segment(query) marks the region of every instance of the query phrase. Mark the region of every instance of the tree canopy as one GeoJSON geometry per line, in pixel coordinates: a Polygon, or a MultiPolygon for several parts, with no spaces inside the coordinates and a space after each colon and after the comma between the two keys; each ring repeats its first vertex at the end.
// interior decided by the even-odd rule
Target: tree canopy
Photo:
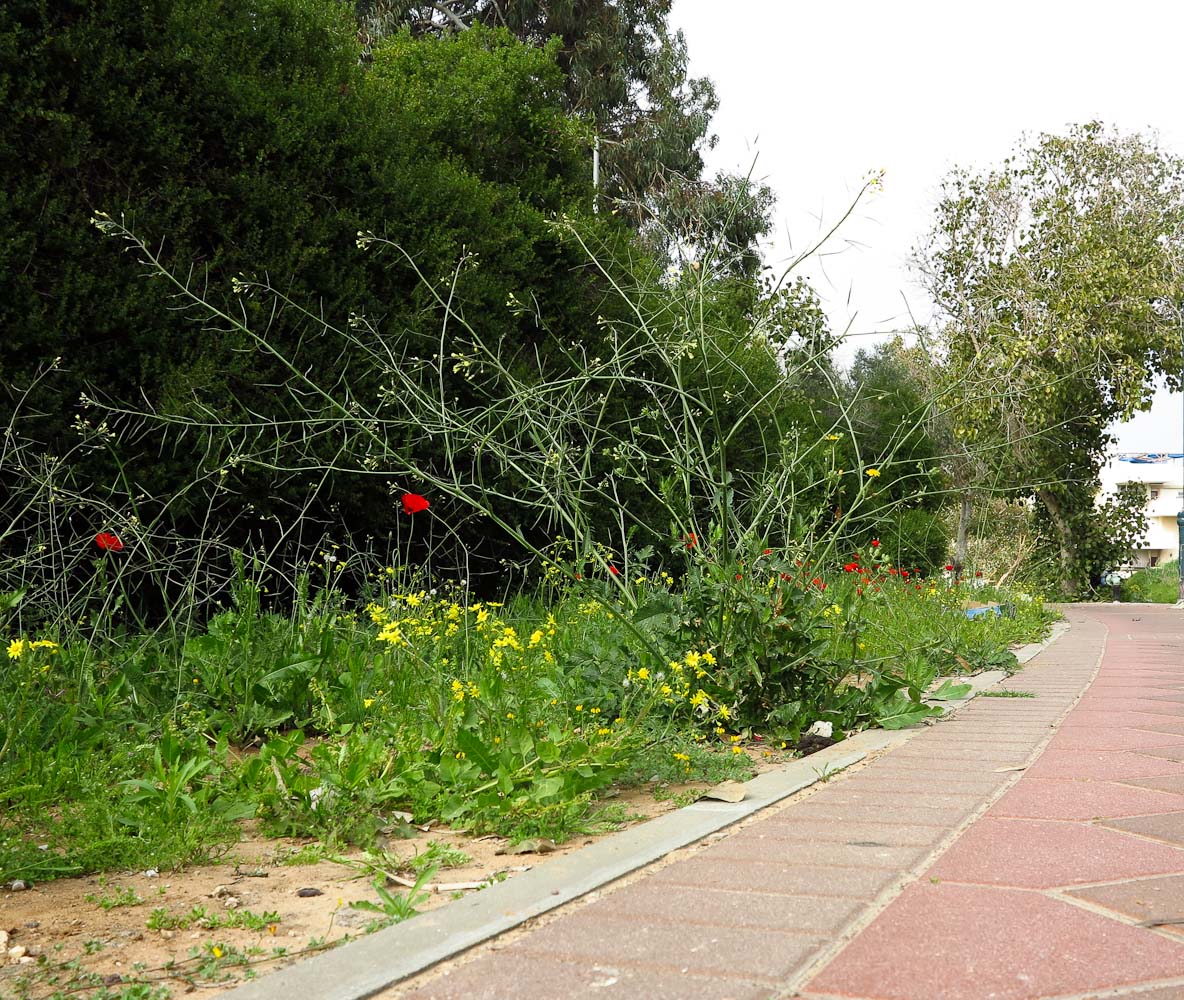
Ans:
{"type": "Polygon", "coordinates": [[[934,344],[943,361],[958,435],[997,456],[993,466],[1012,489],[1036,495],[1060,553],[1063,578],[1071,588],[1089,572],[1094,500],[1110,424],[1148,406],[1158,377],[1177,387],[1181,380],[1181,322],[1184,291],[1184,165],[1145,135],[1121,135],[1094,123],[1073,128],[1064,136],[1040,135],[997,168],[980,174],[956,170],[945,182],[929,236],[916,253],[919,266],[942,316],[934,344]]]}

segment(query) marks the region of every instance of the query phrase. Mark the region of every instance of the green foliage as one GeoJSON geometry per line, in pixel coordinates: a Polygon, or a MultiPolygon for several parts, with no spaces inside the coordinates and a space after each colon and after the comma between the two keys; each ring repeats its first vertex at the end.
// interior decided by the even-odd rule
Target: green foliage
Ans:
{"type": "Polygon", "coordinates": [[[979,175],[957,171],[947,180],[929,239],[919,252],[921,267],[945,321],[936,338],[947,366],[946,392],[954,409],[957,435],[993,457],[991,486],[1034,496],[1045,511],[1047,535],[1059,553],[1062,585],[1069,593],[1082,587],[1096,564],[1088,533],[1109,424],[1148,406],[1157,376],[1176,386],[1184,358],[1179,330],[1184,275],[1176,237],[1184,220],[1184,165],[1143,136],[1113,134],[1094,122],[1062,136],[1042,135],[998,169],[979,175]]]}
{"type": "Polygon", "coordinates": [[[1157,603],[1175,603],[1179,596],[1179,563],[1172,561],[1155,567],[1138,570],[1122,583],[1122,600],[1127,601],[1157,603]]]}

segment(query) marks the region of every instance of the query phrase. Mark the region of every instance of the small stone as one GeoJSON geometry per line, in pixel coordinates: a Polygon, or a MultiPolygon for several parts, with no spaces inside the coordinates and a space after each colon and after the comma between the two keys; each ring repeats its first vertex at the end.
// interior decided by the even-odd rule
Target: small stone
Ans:
{"type": "Polygon", "coordinates": [[[26,955],[27,956],[22,956],[17,960],[17,964],[22,965],[27,965],[36,963],[37,959],[34,957],[26,955]]]}
{"type": "Polygon", "coordinates": [[[316,897],[324,894],[323,890],[311,887],[307,887],[296,890],[296,895],[303,898],[316,897]]]}
{"type": "Polygon", "coordinates": [[[111,986],[121,984],[123,981],[121,974],[113,973],[104,977],[103,982],[105,986],[111,986]]]}
{"type": "Polygon", "coordinates": [[[234,891],[230,885],[223,885],[217,885],[209,895],[212,898],[223,898],[234,895],[234,891]]]}
{"type": "Polygon", "coordinates": [[[239,908],[241,905],[241,899],[236,896],[229,896],[225,898],[224,903],[225,908],[231,910],[239,908]]]}
{"type": "Polygon", "coordinates": [[[13,960],[17,960],[28,955],[28,950],[25,946],[17,945],[9,948],[7,952],[9,959],[13,960]]]}
{"type": "Polygon", "coordinates": [[[31,883],[21,879],[17,879],[8,883],[6,887],[12,891],[23,891],[27,890],[31,887],[31,883]]]}
{"type": "Polygon", "coordinates": [[[142,873],[144,878],[159,878],[159,870],[152,868],[146,870],[142,873]]]}
{"type": "Polygon", "coordinates": [[[0,950],[6,950],[8,946],[9,936],[9,932],[6,930],[0,929],[0,950]]]}
{"type": "Polygon", "coordinates": [[[168,940],[174,938],[176,933],[174,930],[166,929],[162,929],[160,932],[160,936],[164,939],[168,940]]]}
{"type": "Polygon", "coordinates": [[[29,929],[37,929],[40,925],[40,921],[36,920],[31,920],[26,922],[24,926],[29,929]]]}

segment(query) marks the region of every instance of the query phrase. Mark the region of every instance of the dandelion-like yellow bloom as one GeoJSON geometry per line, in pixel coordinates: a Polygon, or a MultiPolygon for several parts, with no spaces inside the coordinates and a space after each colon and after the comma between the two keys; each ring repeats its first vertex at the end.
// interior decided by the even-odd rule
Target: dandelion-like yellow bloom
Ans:
{"type": "Polygon", "coordinates": [[[10,642],[7,651],[9,659],[19,659],[23,654],[26,648],[26,641],[21,637],[10,642]]]}
{"type": "Polygon", "coordinates": [[[708,702],[708,696],[704,690],[700,689],[689,699],[691,705],[697,708],[706,705],[708,702]]]}
{"type": "Polygon", "coordinates": [[[866,470],[866,475],[871,478],[876,478],[881,475],[880,470],[875,468],[871,468],[866,470]]]}
{"type": "Polygon", "coordinates": [[[697,669],[703,657],[702,655],[695,651],[688,651],[684,658],[684,662],[687,667],[691,669],[697,669]]]}
{"type": "Polygon", "coordinates": [[[650,675],[648,669],[643,667],[637,671],[637,676],[639,680],[648,680],[650,675]]]}

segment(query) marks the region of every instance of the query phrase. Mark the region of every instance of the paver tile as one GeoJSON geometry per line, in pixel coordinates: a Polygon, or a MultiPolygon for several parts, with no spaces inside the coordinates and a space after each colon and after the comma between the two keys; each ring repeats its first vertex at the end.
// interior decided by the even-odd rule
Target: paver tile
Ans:
{"type": "Polygon", "coordinates": [[[610,893],[587,907],[588,911],[606,919],[630,918],[678,925],[711,924],[754,929],[768,929],[813,935],[831,935],[846,925],[864,906],[861,900],[841,897],[780,894],[758,894],[711,888],[679,887],[643,879],[610,893]]]}
{"type": "Polygon", "coordinates": [[[942,1000],[1024,1000],[1056,994],[1071,994],[1184,975],[1184,945],[1032,892],[920,882],[908,888],[824,970],[807,984],[806,992],[899,1000],[938,998],[942,1000]]]}
{"type": "Polygon", "coordinates": [[[1179,762],[1184,760],[1184,746],[1176,746],[1172,747],[1150,748],[1141,748],[1137,752],[1143,755],[1166,760],[1170,760],[1179,762]]]}
{"type": "Polygon", "coordinates": [[[808,821],[824,821],[839,825],[871,821],[888,825],[923,826],[936,827],[945,830],[952,829],[969,815],[967,807],[949,808],[903,804],[870,808],[866,805],[840,803],[832,801],[820,801],[815,797],[791,807],[798,818],[808,821]]]}
{"type": "Polygon", "coordinates": [[[576,957],[594,960],[597,964],[634,963],[659,964],[677,972],[725,977],[775,980],[787,977],[817,950],[820,938],[766,929],[737,928],[720,925],[687,925],[680,927],[634,920],[628,922],[601,920],[582,910],[537,928],[514,945],[520,953],[557,957],[576,957]]]}
{"type": "Polygon", "coordinates": [[[576,1000],[592,1000],[609,996],[616,1000],[754,1000],[767,1000],[773,991],[766,985],[744,982],[738,978],[702,978],[653,968],[616,965],[598,960],[567,961],[522,954],[513,948],[456,967],[444,975],[398,995],[406,1000],[576,1000]]]}
{"type": "Polygon", "coordinates": [[[846,843],[872,841],[890,846],[915,846],[932,847],[943,837],[944,831],[940,828],[932,826],[913,826],[874,822],[867,820],[849,823],[836,823],[831,821],[802,819],[792,811],[775,815],[762,822],[762,827],[772,830],[784,831],[785,835],[795,838],[846,843]]]}
{"type": "Polygon", "coordinates": [[[957,882],[1029,888],[1049,888],[1155,874],[1168,874],[1184,870],[1184,852],[1170,847],[1136,839],[1113,830],[1087,824],[1023,819],[982,818],[970,827],[925,875],[957,882]]]}
{"type": "Polygon", "coordinates": [[[1113,884],[1078,888],[1066,891],[1066,895],[1083,899],[1138,921],[1179,921],[1179,923],[1166,923],[1160,930],[1184,935],[1184,874],[1125,881],[1113,884]]]}
{"type": "Polygon", "coordinates": [[[1184,774],[1178,775],[1133,779],[1124,779],[1122,784],[1125,784],[1184,795],[1184,774]]]}
{"type": "Polygon", "coordinates": [[[1139,815],[1184,807],[1184,797],[1113,782],[1072,779],[1026,777],[1003,795],[988,811],[987,816],[1069,820],[1082,820],[1139,815]]]}
{"type": "MultiPolygon", "coordinates": [[[[1184,846],[1184,811],[1164,813],[1117,819],[1108,819],[1099,825],[1163,841],[1178,846],[1184,846]]],[[[1184,864],[1180,868],[1184,872],[1184,864]]]]}
{"type": "Polygon", "coordinates": [[[1055,734],[1049,743],[1049,749],[1059,750],[1082,749],[1098,751],[1121,750],[1138,750],[1177,746],[1184,748],[1184,734],[1171,734],[1124,727],[1103,728],[1096,727],[1091,729],[1081,728],[1063,729],[1055,734]]]}
{"type": "Polygon", "coordinates": [[[726,857],[711,857],[704,853],[658,870],[650,878],[665,883],[777,894],[801,894],[870,899],[892,880],[894,873],[868,868],[800,866],[784,862],[741,861],[726,857]]]}
{"type": "Polygon", "coordinates": [[[801,865],[840,867],[865,867],[901,871],[909,869],[929,852],[927,846],[890,846],[876,841],[856,842],[812,841],[798,837],[784,827],[760,824],[733,834],[703,853],[716,857],[733,858],[741,860],[780,861],[801,865]]]}
{"type": "Polygon", "coordinates": [[[1123,726],[1157,732],[1184,733],[1184,721],[1176,721],[1166,716],[1124,711],[1087,711],[1080,709],[1074,709],[1061,724],[1062,730],[1078,727],[1086,727],[1090,728],[1123,726]]]}
{"type": "Polygon", "coordinates": [[[1046,750],[1028,770],[1027,775],[1033,777],[1068,778],[1111,780],[1178,774],[1184,774],[1184,764],[1150,757],[1130,751],[1050,750],[1046,750]]]}

